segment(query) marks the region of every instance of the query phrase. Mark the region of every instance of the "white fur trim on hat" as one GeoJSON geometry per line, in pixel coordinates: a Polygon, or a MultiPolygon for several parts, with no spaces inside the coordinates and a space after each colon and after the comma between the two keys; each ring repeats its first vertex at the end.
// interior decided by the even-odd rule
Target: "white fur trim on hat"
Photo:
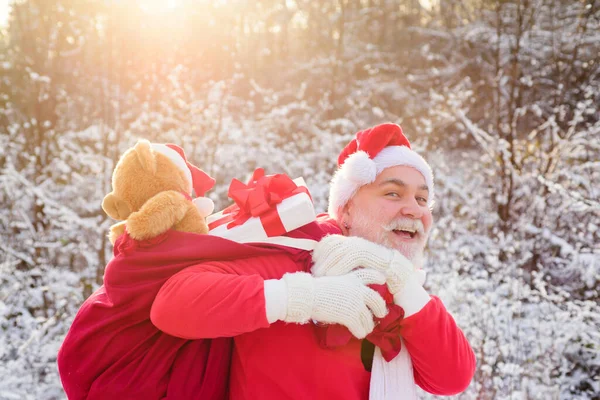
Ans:
{"type": "Polygon", "coordinates": [[[210,198],[206,197],[197,197],[192,201],[198,210],[201,216],[205,217],[213,213],[214,209],[214,203],[210,198]]]}
{"type": "Polygon", "coordinates": [[[345,176],[347,180],[358,183],[362,185],[372,183],[376,178],[378,173],[377,166],[370,158],[366,152],[362,151],[358,151],[350,155],[345,161],[341,170],[341,171],[345,176]]]}
{"type": "Polygon", "coordinates": [[[171,148],[163,144],[151,143],[151,148],[156,152],[161,154],[165,156],[174,163],[176,167],[184,173],[186,177],[188,182],[187,193],[190,194],[192,193],[192,185],[193,181],[192,179],[192,175],[185,161],[178,152],[171,148]]]}
{"type": "Polygon", "coordinates": [[[337,220],[340,209],[351,199],[361,186],[374,182],[376,178],[384,169],[395,166],[409,166],[414,168],[422,174],[429,190],[428,203],[429,208],[433,205],[434,191],[434,182],[432,170],[427,162],[413,150],[405,146],[389,146],[382,149],[372,160],[365,151],[359,151],[350,155],[335,173],[331,181],[328,212],[331,217],[337,220]]]}
{"type": "Polygon", "coordinates": [[[380,151],[373,160],[377,166],[377,175],[387,168],[400,165],[413,167],[421,173],[425,179],[427,186],[429,190],[428,203],[431,207],[433,203],[434,191],[434,180],[431,168],[424,158],[413,150],[405,146],[388,146],[380,151]]]}
{"type": "Polygon", "coordinates": [[[347,158],[342,166],[335,173],[330,184],[329,207],[328,212],[331,217],[337,219],[338,210],[349,201],[360,187],[366,184],[371,183],[376,179],[377,173],[377,168],[374,162],[369,158],[368,153],[361,151],[352,154],[347,158]]]}

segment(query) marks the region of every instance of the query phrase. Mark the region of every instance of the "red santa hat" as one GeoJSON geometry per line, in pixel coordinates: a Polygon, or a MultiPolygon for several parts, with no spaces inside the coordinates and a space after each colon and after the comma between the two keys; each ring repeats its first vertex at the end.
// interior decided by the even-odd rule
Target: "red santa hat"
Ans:
{"type": "Polygon", "coordinates": [[[331,180],[328,212],[331,217],[338,219],[340,210],[354,195],[361,186],[374,182],[377,177],[384,169],[395,166],[410,166],[419,171],[423,176],[429,191],[428,206],[433,206],[434,190],[434,180],[431,168],[424,158],[411,149],[410,143],[404,135],[400,126],[396,124],[386,123],[358,132],[355,138],[343,149],[338,158],[338,169],[331,180]]]}
{"type": "Polygon", "coordinates": [[[199,210],[201,215],[205,217],[213,212],[214,208],[214,202],[204,194],[214,186],[215,180],[199,168],[195,166],[188,161],[182,148],[174,144],[160,144],[152,143],[151,147],[154,151],[164,155],[181,171],[185,174],[188,184],[186,190],[188,195],[192,196],[192,188],[195,193],[196,197],[193,202],[199,210]]]}

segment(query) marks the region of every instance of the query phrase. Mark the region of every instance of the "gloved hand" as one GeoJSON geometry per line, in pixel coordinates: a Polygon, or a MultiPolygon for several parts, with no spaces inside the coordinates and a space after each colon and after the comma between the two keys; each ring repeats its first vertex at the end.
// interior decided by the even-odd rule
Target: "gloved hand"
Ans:
{"type": "Polygon", "coordinates": [[[331,277],[315,277],[308,273],[301,272],[285,274],[281,280],[265,280],[265,293],[267,316],[270,322],[281,320],[287,322],[304,324],[311,320],[324,323],[339,324],[346,326],[355,337],[361,339],[368,335],[374,328],[374,316],[382,319],[387,313],[386,304],[382,297],[375,291],[367,286],[371,284],[385,284],[385,276],[378,271],[366,269],[359,269],[347,274],[331,277]]]}
{"type": "Polygon", "coordinates": [[[382,272],[385,276],[389,291],[395,295],[403,290],[409,278],[414,274],[416,270],[412,263],[398,251],[393,250],[359,237],[336,235],[328,235],[318,243],[313,252],[314,265],[311,270],[313,276],[334,276],[346,274],[359,267],[369,268],[382,272]]]}

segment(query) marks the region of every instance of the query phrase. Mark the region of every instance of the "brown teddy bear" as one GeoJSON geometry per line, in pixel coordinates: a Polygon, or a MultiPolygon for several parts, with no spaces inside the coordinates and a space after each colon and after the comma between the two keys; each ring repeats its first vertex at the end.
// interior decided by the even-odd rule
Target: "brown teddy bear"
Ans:
{"type": "Polygon", "coordinates": [[[184,232],[207,234],[208,228],[205,217],[213,212],[214,206],[209,198],[203,197],[206,191],[214,186],[215,180],[188,162],[182,149],[173,144],[157,144],[144,140],[139,140],[135,146],[124,153],[118,162],[112,176],[112,192],[105,196],[101,206],[107,214],[114,219],[121,221],[111,227],[109,237],[112,244],[126,230],[133,239],[146,240],[157,236],[171,229],[184,232]],[[192,201],[192,188],[198,197],[192,201]]]}

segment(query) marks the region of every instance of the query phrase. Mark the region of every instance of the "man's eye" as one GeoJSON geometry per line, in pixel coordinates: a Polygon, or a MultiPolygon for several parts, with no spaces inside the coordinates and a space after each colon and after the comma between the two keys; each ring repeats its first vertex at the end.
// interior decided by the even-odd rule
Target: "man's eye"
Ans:
{"type": "Polygon", "coordinates": [[[386,196],[397,197],[399,197],[399,194],[395,192],[390,192],[386,194],[386,196]]]}
{"type": "Polygon", "coordinates": [[[427,204],[427,199],[426,199],[423,197],[418,197],[416,198],[419,203],[427,204]]]}

